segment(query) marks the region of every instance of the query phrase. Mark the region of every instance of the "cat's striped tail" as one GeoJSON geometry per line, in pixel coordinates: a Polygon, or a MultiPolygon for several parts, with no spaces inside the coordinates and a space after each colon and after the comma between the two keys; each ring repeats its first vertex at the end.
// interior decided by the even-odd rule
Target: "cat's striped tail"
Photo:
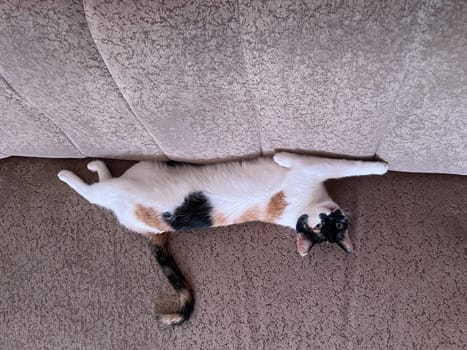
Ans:
{"type": "Polygon", "coordinates": [[[194,306],[194,299],[192,291],[175,261],[168,248],[167,239],[168,241],[168,233],[163,233],[159,234],[152,234],[149,236],[151,249],[152,253],[161,267],[167,278],[178,294],[180,301],[180,307],[178,312],[170,314],[163,314],[159,315],[159,319],[163,324],[170,325],[179,325],[188,320],[193,312],[194,306]]]}

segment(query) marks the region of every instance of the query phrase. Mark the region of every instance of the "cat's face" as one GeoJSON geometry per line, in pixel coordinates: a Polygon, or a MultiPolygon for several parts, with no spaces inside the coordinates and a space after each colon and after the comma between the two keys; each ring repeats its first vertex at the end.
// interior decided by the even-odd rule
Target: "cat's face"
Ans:
{"type": "Polygon", "coordinates": [[[339,245],[342,249],[348,253],[352,253],[353,249],[348,232],[348,219],[342,212],[340,209],[336,209],[328,215],[324,213],[319,213],[319,223],[316,223],[317,220],[310,220],[309,215],[305,214],[298,218],[296,227],[297,233],[297,248],[300,255],[304,256],[308,254],[313,245],[325,242],[335,243],[339,245]]]}

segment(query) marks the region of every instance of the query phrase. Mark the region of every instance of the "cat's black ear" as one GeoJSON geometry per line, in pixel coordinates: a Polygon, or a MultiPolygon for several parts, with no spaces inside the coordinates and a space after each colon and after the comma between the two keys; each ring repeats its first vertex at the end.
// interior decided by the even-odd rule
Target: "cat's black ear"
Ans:
{"type": "Polygon", "coordinates": [[[338,245],[346,252],[350,254],[353,253],[353,245],[349,235],[348,229],[347,231],[346,229],[343,239],[337,242],[338,245]]]}
{"type": "Polygon", "coordinates": [[[296,241],[297,246],[297,250],[299,254],[303,257],[307,255],[313,246],[314,244],[312,240],[303,233],[299,232],[298,231],[297,238],[297,243],[296,241]]]}

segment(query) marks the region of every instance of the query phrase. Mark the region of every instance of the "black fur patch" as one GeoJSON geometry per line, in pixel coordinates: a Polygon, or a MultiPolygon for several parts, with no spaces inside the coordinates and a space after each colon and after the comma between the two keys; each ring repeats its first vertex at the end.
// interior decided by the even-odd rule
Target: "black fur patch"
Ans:
{"type": "Polygon", "coordinates": [[[343,239],[346,230],[348,226],[348,220],[345,216],[340,209],[337,209],[328,215],[324,214],[325,213],[320,214],[321,224],[320,232],[326,239],[328,241],[332,243],[337,243],[343,239]]]}
{"type": "Polygon", "coordinates": [[[173,167],[174,168],[187,166],[196,167],[200,167],[204,165],[200,164],[190,163],[180,162],[182,161],[169,160],[164,163],[169,167],[173,167]]]}
{"type": "Polygon", "coordinates": [[[172,167],[176,168],[177,167],[181,167],[186,165],[187,164],[182,162],[171,160],[167,161],[165,163],[168,167],[172,167]]]}
{"type": "Polygon", "coordinates": [[[179,292],[185,289],[189,289],[187,283],[182,273],[179,268],[174,259],[167,250],[167,248],[162,246],[152,245],[152,252],[154,256],[158,262],[169,281],[176,291],[179,292]]]}
{"type": "Polygon", "coordinates": [[[308,215],[304,214],[297,220],[296,231],[303,233],[315,244],[324,242],[339,243],[344,237],[344,235],[348,226],[348,220],[339,208],[328,215],[321,213],[319,216],[321,220],[321,224],[313,229],[308,226],[308,215]]]}
{"type": "Polygon", "coordinates": [[[173,213],[167,212],[162,214],[164,220],[175,230],[187,230],[197,228],[209,227],[213,225],[211,215],[213,207],[206,196],[203,192],[192,192],[185,198],[183,203],[178,207],[177,207],[173,213]]]}
{"type": "Polygon", "coordinates": [[[316,232],[308,226],[308,220],[309,216],[307,214],[303,214],[305,215],[300,216],[297,222],[296,227],[297,232],[303,233],[306,237],[312,241],[313,245],[316,244],[326,241],[326,239],[322,236],[320,232],[316,232]]]}

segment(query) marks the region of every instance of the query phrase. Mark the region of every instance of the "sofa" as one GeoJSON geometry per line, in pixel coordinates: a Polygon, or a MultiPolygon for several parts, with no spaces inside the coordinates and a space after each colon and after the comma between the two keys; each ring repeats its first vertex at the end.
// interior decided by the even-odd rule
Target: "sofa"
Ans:
{"type": "Polygon", "coordinates": [[[467,174],[467,4],[461,1],[399,1],[359,3],[330,1],[185,1],[7,0],[0,3],[0,156],[71,157],[97,157],[131,159],[170,159],[193,162],[204,162],[251,157],[283,150],[341,157],[382,158],[396,171],[467,174]]]}

